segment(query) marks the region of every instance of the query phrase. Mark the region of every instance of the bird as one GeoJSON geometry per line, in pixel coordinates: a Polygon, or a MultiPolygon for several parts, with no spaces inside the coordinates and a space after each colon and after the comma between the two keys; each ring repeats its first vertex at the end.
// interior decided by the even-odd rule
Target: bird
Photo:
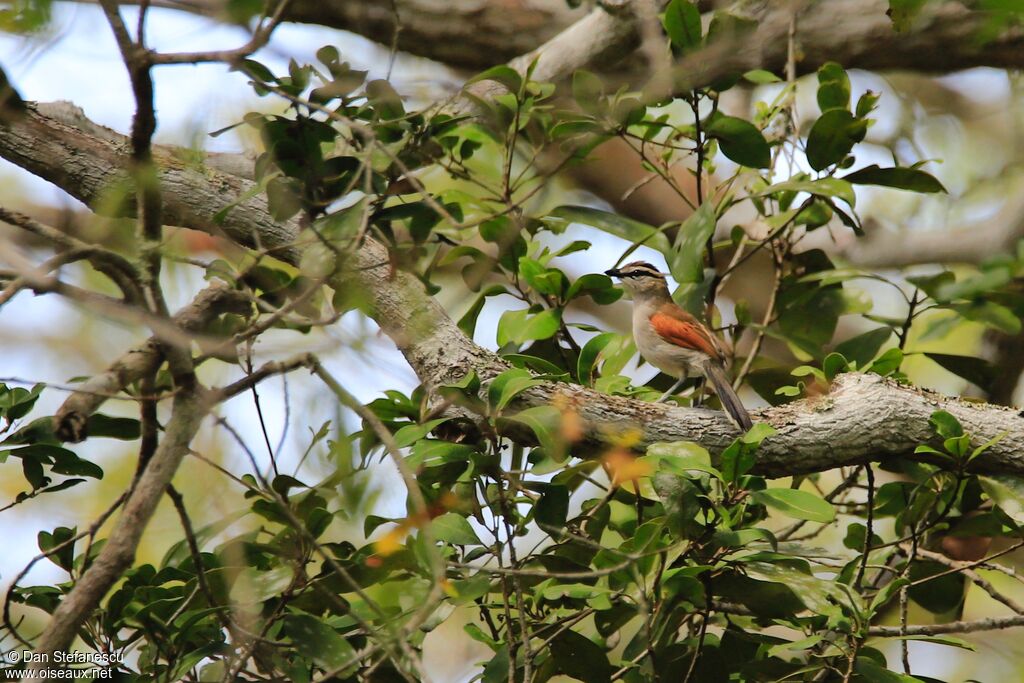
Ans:
{"type": "Polygon", "coordinates": [[[726,369],[728,346],[705,325],[673,301],[664,274],[648,262],[634,261],[623,266],[605,271],[606,275],[619,278],[623,287],[633,297],[632,331],[637,348],[644,359],[663,372],[678,379],[677,383],[657,401],[663,401],[675,393],[689,376],[701,376],[710,380],[725,410],[735,424],[746,432],[752,427],[751,419],[729,381],[726,369]]]}

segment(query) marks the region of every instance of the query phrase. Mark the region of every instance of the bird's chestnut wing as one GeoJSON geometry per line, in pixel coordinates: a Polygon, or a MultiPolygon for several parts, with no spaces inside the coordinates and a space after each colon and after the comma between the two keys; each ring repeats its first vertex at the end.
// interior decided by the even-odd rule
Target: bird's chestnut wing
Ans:
{"type": "Polygon", "coordinates": [[[713,358],[721,358],[721,353],[714,341],[699,322],[694,319],[688,320],[663,312],[658,312],[653,315],[650,320],[652,328],[661,338],[670,343],[683,348],[696,350],[707,354],[713,358]]]}

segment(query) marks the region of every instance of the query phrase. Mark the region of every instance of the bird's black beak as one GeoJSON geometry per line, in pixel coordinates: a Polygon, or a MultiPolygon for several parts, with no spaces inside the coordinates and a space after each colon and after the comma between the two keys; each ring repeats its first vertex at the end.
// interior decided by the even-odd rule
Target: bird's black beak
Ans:
{"type": "Polygon", "coordinates": [[[604,271],[604,275],[605,274],[612,277],[616,277],[620,276],[621,273],[622,272],[615,268],[614,268],[604,271]]]}

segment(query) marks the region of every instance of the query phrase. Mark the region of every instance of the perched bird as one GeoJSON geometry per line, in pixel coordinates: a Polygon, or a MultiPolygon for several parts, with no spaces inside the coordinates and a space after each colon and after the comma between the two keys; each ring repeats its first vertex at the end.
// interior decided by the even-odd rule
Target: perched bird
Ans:
{"type": "Polygon", "coordinates": [[[710,380],[725,410],[741,429],[748,430],[752,425],[751,419],[731,385],[725,367],[728,347],[707,327],[673,301],[664,276],[651,264],[639,260],[604,272],[610,276],[620,278],[623,286],[633,297],[632,329],[637,348],[644,359],[665,373],[678,378],[678,382],[660,398],[659,402],[674,394],[689,376],[702,376],[710,380]]]}

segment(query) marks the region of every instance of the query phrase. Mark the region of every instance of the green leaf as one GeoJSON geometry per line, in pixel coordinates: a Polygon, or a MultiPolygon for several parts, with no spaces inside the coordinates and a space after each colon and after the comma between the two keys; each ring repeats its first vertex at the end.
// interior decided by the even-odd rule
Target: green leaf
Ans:
{"type": "Polygon", "coordinates": [[[582,276],[573,282],[566,295],[565,300],[570,301],[580,296],[587,295],[591,296],[596,303],[603,305],[612,303],[622,296],[622,290],[615,287],[611,279],[603,274],[590,273],[582,276]]]}
{"type": "Polygon", "coordinates": [[[567,486],[554,484],[545,484],[541,490],[541,496],[534,508],[534,518],[543,530],[560,530],[564,527],[568,515],[570,494],[567,486]]]}
{"type": "Polygon", "coordinates": [[[716,112],[704,124],[705,133],[719,142],[720,149],[725,156],[738,164],[752,168],[766,168],[770,166],[771,160],[770,146],[759,129],[748,121],[716,112]]]}
{"type": "Polygon", "coordinates": [[[812,127],[807,140],[807,161],[813,169],[820,171],[843,160],[850,152],[855,144],[863,140],[866,134],[868,123],[866,119],[857,119],[846,109],[832,109],[823,113],[812,127]]]}
{"type": "Polygon", "coordinates": [[[899,348],[894,347],[889,349],[876,359],[868,370],[879,375],[886,376],[898,370],[902,364],[903,354],[899,348]]]}
{"type": "Polygon", "coordinates": [[[561,460],[563,446],[559,438],[559,431],[562,421],[562,414],[555,406],[546,405],[532,407],[507,417],[511,420],[526,425],[532,430],[541,446],[556,460],[561,460]]]}
{"type": "Polygon", "coordinates": [[[431,529],[436,539],[457,545],[482,545],[481,541],[467,520],[463,517],[453,512],[449,512],[431,520],[431,529]]]}
{"type": "Polygon", "coordinates": [[[755,423],[744,435],[740,437],[740,441],[745,444],[752,447],[758,447],[767,438],[777,433],[777,429],[766,423],[755,423]]]}
{"type": "Polygon", "coordinates": [[[506,311],[499,320],[497,332],[497,342],[500,347],[510,343],[518,345],[534,340],[547,339],[555,335],[559,328],[561,320],[561,311],[556,309],[547,309],[533,315],[526,309],[512,311],[506,311]]]}
{"type": "Polygon", "coordinates": [[[928,421],[933,427],[938,435],[944,439],[958,437],[964,434],[963,428],[957,419],[950,413],[944,410],[939,410],[932,413],[928,421]]]}
{"type": "Polygon", "coordinates": [[[914,20],[929,0],[889,0],[889,9],[887,13],[893,25],[894,30],[900,32],[908,31],[911,27],[914,20]]]}
{"type": "Polygon", "coordinates": [[[568,205],[563,205],[550,212],[547,218],[591,226],[635,244],[641,244],[651,247],[664,254],[668,254],[670,250],[668,239],[662,232],[647,224],[627,218],[618,214],[588,207],[568,205]]]}
{"type": "Polygon", "coordinates": [[[477,320],[484,307],[488,297],[499,295],[507,292],[506,288],[501,285],[491,285],[478,295],[474,302],[463,316],[458,321],[458,326],[461,331],[469,337],[472,338],[474,334],[477,320]]]}
{"type": "Polygon", "coordinates": [[[911,581],[908,591],[909,597],[915,602],[934,614],[947,614],[960,608],[964,602],[966,577],[959,573],[949,573],[946,566],[936,562],[919,560],[910,564],[908,575],[911,581]]]}
{"type": "Polygon", "coordinates": [[[959,648],[971,651],[976,651],[975,645],[964,640],[946,635],[931,635],[910,635],[906,636],[891,636],[886,639],[899,640],[918,641],[959,648]]]}
{"type": "Polygon", "coordinates": [[[585,111],[593,112],[604,93],[604,88],[603,83],[599,77],[592,72],[582,69],[578,69],[573,75],[572,89],[574,98],[581,108],[585,111]]]}
{"type": "Polygon", "coordinates": [[[501,411],[518,394],[531,387],[543,384],[544,380],[535,379],[529,371],[519,368],[513,368],[503,372],[491,382],[488,388],[488,400],[495,411],[501,411]]]}
{"type": "Polygon", "coordinates": [[[371,514],[366,516],[363,523],[363,531],[365,537],[369,538],[378,527],[384,524],[393,523],[395,520],[371,514]]]}
{"type": "Polygon", "coordinates": [[[266,66],[261,63],[251,59],[243,59],[240,64],[240,70],[262,82],[267,83],[274,83],[276,79],[271,71],[266,66]]]}
{"type": "Polygon", "coordinates": [[[678,231],[674,254],[670,264],[672,275],[681,283],[698,283],[704,281],[704,257],[707,241],[714,232],[717,223],[712,201],[706,201],[689,217],[683,222],[678,231]]]}
{"type": "Polygon", "coordinates": [[[522,85],[522,76],[514,69],[506,65],[501,64],[490,68],[475,76],[467,81],[466,85],[471,85],[475,83],[487,80],[493,81],[499,83],[512,93],[518,93],[522,85]]]}
{"type": "Polygon", "coordinates": [[[979,475],[978,480],[985,494],[1008,516],[1018,525],[1024,525],[1024,479],[1010,475],[979,475]]]}
{"type": "Polygon", "coordinates": [[[712,543],[722,548],[743,548],[755,543],[768,543],[774,550],[779,543],[772,532],[766,529],[756,527],[737,530],[730,530],[720,529],[713,534],[712,543]]]}
{"type": "MultiPolygon", "coordinates": [[[[868,608],[868,614],[872,615],[876,614],[878,610],[886,606],[889,602],[903,587],[908,585],[911,582],[906,578],[897,578],[886,584],[873,598],[868,608]]],[[[862,546],[854,549],[861,550],[862,546]]]]}
{"type": "Polygon", "coordinates": [[[946,370],[968,381],[986,391],[990,387],[996,376],[996,368],[990,363],[984,359],[975,357],[928,352],[924,352],[925,356],[932,360],[946,370]]]}
{"type": "Polygon", "coordinates": [[[52,533],[45,531],[40,531],[37,535],[38,548],[45,554],[63,543],[68,544],[54,553],[46,555],[49,560],[66,571],[71,571],[74,559],[74,543],[67,543],[77,534],[77,528],[70,528],[61,526],[54,529],[52,533]]]}
{"type": "Polygon", "coordinates": [[[856,202],[856,195],[852,185],[843,179],[829,177],[816,180],[791,180],[771,185],[757,194],[757,196],[770,196],[782,191],[803,192],[822,197],[833,197],[841,199],[853,208],[856,202]]]}
{"type": "Polygon", "coordinates": [[[286,565],[279,565],[267,571],[261,571],[251,566],[245,567],[241,570],[230,590],[230,597],[233,602],[249,605],[260,603],[280,595],[290,585],[294,578],[294,573],[291,567],[286,565]]]}
{"type": "Polygon", "coordinates": [[[89,437],[107,437],[130,441],[139,438],[141,431],[140,420],[133,418],[113,417],[97,413],[89,417],[86,432],[89,437]]]}
{"type": "Polygon", "coordinates": [[[691,472],[699,472],[709,474],[717,479],[721,479],[722,475],[711,463],[711,457],[707,450],[695,443],[681,441],[677,442],[657,442],[648,446],[646,453],[641,459],[652,462],[654,470],[663,469],[667,471],[692,476],[691,472]]]}
{"type": "Polygon", "coordinates": [[[482,676],[481,683],[504,683],[510,680],[515,680],[514,672],[511,663],[508,645],[504,644],[497,650],[495,655],[490,659],[484,667],[482,676]]]}
{"type": "Polygon", "coordinates": [[[586,637],[569,629],[560,634],[550,645],[551,657],[556,671],[573,679],[587,683],[608,683],[616,670],[610,664],[605,650],[586,637]]]}
{"type": "Polygon", "coordinates": [[[1010,335],[1018,334],[1021,330],[1022,326],[1020,318],[1009,308],[993,301],[988,300],[965,304],[956,304],[948,307],[959,313],[967,319],[984,324],[1010,335]]]}
{"type": "Polygon", "coordinates": [[[743,74],[743,78],[748,81],[757,85],[761,85],[780,82],[783,80],[773,73],[769,71],[761,69],[754,69],[743,74]]]}
{"type": "Polygon", "coordinates": [[[726,482],[735,482],[752,468],[755,462],[755,449],[743,443],[740,439],[736,439],[722,453],[720,457],[720,469],[726,482]]]}
{"type": "MultiPolygon", "coordinates": [[[[828,614],[839,609],[833,602],[837,598],[838,589],[834,583],[817,577],[788,563],[772,563],[756,561],[743,564],[744,570],[751,578],[777,583],[788,587],[807,608],[819,614],[828,614]]],[[[806,566],[802,561],[799,566],[806,566]]]]}
{"type": "Polygon", "coordinates": [[[689,478],[662,469],[656,473],[652,480],[652,484],[664,507],[666,524],[676,538],[683,540],[699,537],[707,530],[697,520],[701,510],[701,491],[689,478]]]}
{"type": "Polygon", "coordinates": [[[833,352],[825,357],[822,365],[822,369],[826,379],[830,382],[839,374],[846,371],[848,367],[848,361],[841,353],[833,352]]]}
{"type": "Polygon", "coordinates": [[[822,113],[831,109],[837,109],[848,110],[851,91],[849,78],[844,69],[838,64],[834,62],[828,62],[819,68],[818,73],[819,87],[817,93],[817,100],[822,113]]]}
{"type": "Polygon", "coordinates": [[[619,336],[615,333],[607,332],[598,335],[590,339],[581,349],[577,363],[577,377],[580,383],[585,386],[591,386],[593,382],[597,364],[605,347],[619,336]]]}
{"type": "Polygon", "coordinates": [[[892,334],[891,328],[885,327],[880,327],[857,335],[835,346],[835,352],[840,354],[850,361],[856,363],[858,368],[863,368],[874,359],[883,345],[888,341],[892,334]]]}
{"type": "Polygon", "coordinates": [[[865,656],[858,656],[855,661],[855,671],[860,675],[857,680],[871,681],[873,683],[920,683],[920,679],[893,671],[865,656]]]}
{"type": "Polygon", "coordinates": [[[310,614],[300,613],[284,615],[284,630],[299,654],[328,670],[335,670],[339,672],[357,661],[358,657],[352,645],[341,635],[322,620],[310,614]]]}
{"type": "Polygon", "coordinates": [[[835,517],[835,511],[832,505],[820,497],[812,493],[796,489],[780,488],[770,488],[751,493],[751,498],[756,502],[777,510],[793,518],[822,523],[831,523],[835,517]]]}
{"type": "Polygon", "coordinates": [[[932,175],[919,169],[902,167],[881,168],[874,164],[845,175],[842,179],[850,183],[882,186],[922,193],[947,193],[946,188],[932,175]]]}
{"type": "Polygon", "coordinates": [[[701,17],[699,9],[688,0],[671,0],[665,10],[662,22],[672,44],[683,53],[688,52],[700,45],[702,37],[701,17]]]}
{"type": "Polygon", "coordinates": [[[423,439],[436,427],[450,418],[436,418],[425,423],[419,424],[406,425],[397,431],[394,438],[396,445],[400,448],[410,446],[423,439]]]}
{"type": "Polygon", "coordinates": [[[378,79],[367,82],[365,89],[368,103],[372,106],[377,117],[386,120],[392,120],[404,116],[405,110],[401,97],[389,82],[383,79],[378,79]]]}

